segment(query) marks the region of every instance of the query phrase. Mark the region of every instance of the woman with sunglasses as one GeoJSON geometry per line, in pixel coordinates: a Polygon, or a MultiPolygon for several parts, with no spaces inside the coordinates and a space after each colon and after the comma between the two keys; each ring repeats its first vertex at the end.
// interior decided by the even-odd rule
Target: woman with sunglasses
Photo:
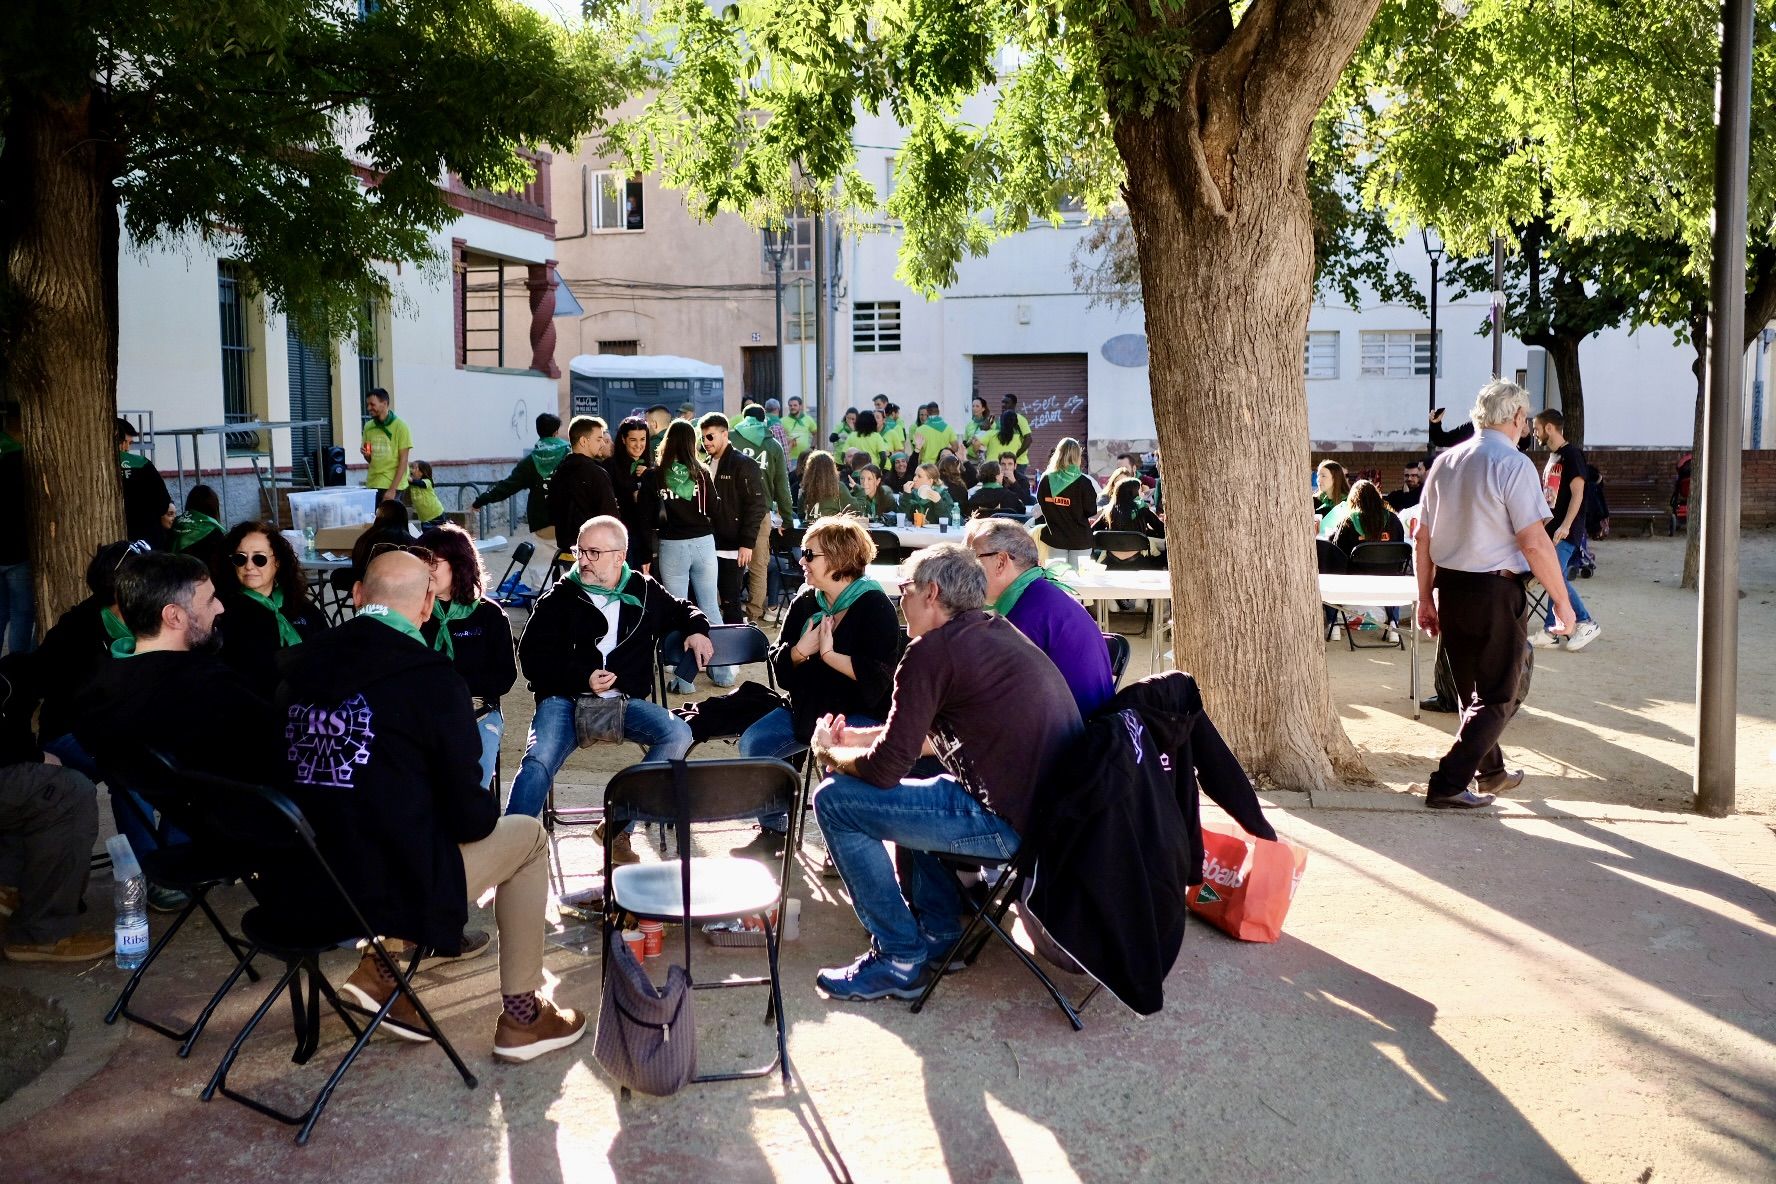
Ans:
{"type": "Polygon", "coordinates": [[[421,630],[425,640],[449,658],[472,696],[482,753],[482,785],[491,785],[503,732],[502,696],[515,684],[517,673],[511,630],[506,613],[497,602],[483,596],[488,573],[469,533],[457,525],[448,524],[426,530],[418,541],[419,548],[429,551],[434,601],[432,615],[421,630]]]}
{"type": "Polygon", "coordinates": [[[229,566],[220,591],[225,609],[217,624],[223,637],[221,657],[255,691],[269,701],[274,697],[279,681],[277,658],[282,649],[299,644],[327,627],[324,615],[310,602],[300,564],[290,544],[276,528],[267,523],[250,521],[235,525],[225,536],[223,550],[229,566]]]}
{"type": "MultiPolygon", "coordinates": [[[[842,715],[850,726],[874,726],[887,718],[901,645],[900,626],[895,606],[884,590],[864,573],[877,554],[866,524],[849,514],[818,519],[805,532],[801,557],[805,586],[788,607],[777,644],[769,651],[778,685],[788,694],[789,707],[775,709],[748,728],[738,741],[739,756],[787,759],[806,748],[817,721],[826,714],[842,715]]],[[[785,831],[788,818],[765,819],[766,829],[785,831]]]]}

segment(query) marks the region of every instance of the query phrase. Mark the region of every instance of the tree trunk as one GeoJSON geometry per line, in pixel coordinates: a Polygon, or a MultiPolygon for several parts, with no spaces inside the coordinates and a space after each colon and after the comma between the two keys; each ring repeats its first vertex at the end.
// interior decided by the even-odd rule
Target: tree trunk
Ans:
{"type": "Polygon", "coordinates": [[[1687,532],[1681,586],[1692,591],[1699,590],[1700,557],[1702,530],[1702,500],[1698,495],[1700,479],[1703,472],[1703,452],[1705,407],[1708,384],[1709,318],[1705,304],[1697,304],[1690,317],[1692,338],[1697,356],[1692,368],[1697,381],[1693,430],[1692,461],[1692,479],[1687,522],[1687,532]]]}
{"type": "Polygon", "coordinates": [[[1545,346],[1553,363],[1560,392],[1563,432],[1566,438],[1582,447],[1584,440],[1584,403],[1579,352],[1582,339],[1556,334],[1538,343],[1545,346]]]}
{"type": "Polygon", "coordinates": [[[1149,373],[1166,490],[1177,665],[1195,674],[1216,723],[1247,770],[1280,788],[1309,790],[1369,775],[1338,719],[1328,680],[1309,499],[1310,453],[1301,353],[1312,295],[1314,253],[1306,174],[1307,137],[1315,114],[1377,7],[1369,0],[1341,4],[1257,0],[1220,44],[1202,46],[1177,109],[1118,116],[1115,128],[1139,258],[1150,352],[1149,373]]]}
{"type": "Polygon", "coordinates": [[[116,205],[111,186],[110,147],[94,124],[92,97],[66,101],[15,91],[5,123],[5,151],[0,156],[0,194],[7,216],[2,238],[9,295],[7,342],[10,387],[21,406],[25,468],[30,495],[27,512],[39,623],[46,626],[85,594],[84,569],[97,546],[123,536],[121,497],[113,440],[116,370],[116,205]]]}

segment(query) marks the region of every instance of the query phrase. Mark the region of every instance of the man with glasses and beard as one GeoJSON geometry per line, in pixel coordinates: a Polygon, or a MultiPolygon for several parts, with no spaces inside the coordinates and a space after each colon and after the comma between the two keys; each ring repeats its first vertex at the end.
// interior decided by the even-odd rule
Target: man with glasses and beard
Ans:
{"type": "Polygon", "coordinates": [[[180,766],[238,780],[263,783],[272,780],[281,748],[276,718],[271,706],[216,655],[222,639],[216,624],[224,609],[204,564],[191,556],[152,552],[135,555],[116,572],[117,614],[130,635],[112,648],[115,659],[104,666],[77,703],[74,732],[81,745],[103,762],[113,756],[131,760],[149,746],[165,754],[180,766]]]}

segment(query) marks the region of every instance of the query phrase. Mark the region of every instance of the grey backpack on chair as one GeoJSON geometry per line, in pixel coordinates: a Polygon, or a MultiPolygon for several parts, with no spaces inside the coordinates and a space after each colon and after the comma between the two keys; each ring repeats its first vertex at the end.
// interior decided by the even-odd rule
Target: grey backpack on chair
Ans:
{"type": "Polygon", "coordinates": [[[605,952],[603,993],[593,1049],[596,1059],[622,1087],[654,1096],[668,1096],[683,1088],[695,1076],[697,1047],[691,984],[687,971],[679,965],[670,966],[664,988],[657,988],[626,942],[613,933],[605,952]]]}

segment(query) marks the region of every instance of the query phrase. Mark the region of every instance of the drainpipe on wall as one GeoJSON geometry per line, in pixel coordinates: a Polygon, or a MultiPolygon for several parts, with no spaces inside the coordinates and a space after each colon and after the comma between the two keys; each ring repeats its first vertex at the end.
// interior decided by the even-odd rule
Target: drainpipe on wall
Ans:
{"type": "Polygon", "coordinates": [[[589,186],[590,166],[583,163],[581,167],[582,223],[582,231],[577,234],[568,236],[556,236],[553,242],[571,241],[587,237],[590,229],[589,206],[589,186]]]}

